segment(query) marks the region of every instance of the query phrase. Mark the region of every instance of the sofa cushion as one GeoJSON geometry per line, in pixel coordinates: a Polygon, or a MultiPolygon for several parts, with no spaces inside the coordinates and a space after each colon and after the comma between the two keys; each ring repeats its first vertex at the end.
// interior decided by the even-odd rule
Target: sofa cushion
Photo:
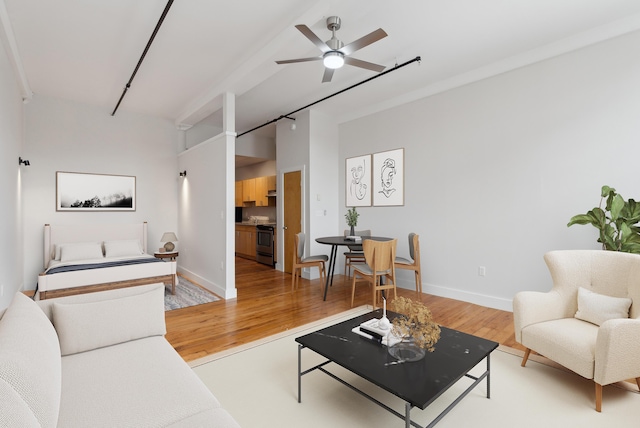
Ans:
{"type": "Polygon", "coordinates": [[[61,398],[61,364],[60,349],[56,333],[50,321],[33,301],[22,293],[17,293],[0,321],[0,409],[0,426],[56,426],[61,398]],[[16,418],[20,420],[20,424],[13,424],[16,418]]]}
{"type": "Polygon", "coordinates": [[[629,309],[632,303],[631,298],[622,298],[609,296],[601,294],[595,293],[582,287],[578,288],[578,309],[575,315],[576,318],[598,325],[598,326],[610,319],[629,318],[629,309]]]}
{"type": "Polygon", "coordinates": [[[53,307],[53,322],[59,335],[61,352],[63,356],[113,345],[150,336],[163,336],[166,332],[164,313],[164,288],[156,288],[145,293],[109,300],[86,303],[62,303],[54,302],[53,307]]]}
{"type": "Polygon", "coordinates": [[[588,379],[592,379],[594,375],[595,347],[599,326],[573,318],[565,318],[556,320],[541,322],[529,325],[522,329],[522,344],[527,347],[564,366],[569,368],[578,374],[588,379]]]}
{"type": "MultiPolygon", "coordinates": [[[[157,427],[180,426],[181,421],[197,420],[200,413],[211,414],[211,410],[221,407],[219,402],[163,336],[155,336],[95,350],[62,357],[63,380],[59,422],[60,427],[142,427],[157,427]]],[[[205,424],[189,424],[181,426],[218,426],[215,419],[205,424]]]]}

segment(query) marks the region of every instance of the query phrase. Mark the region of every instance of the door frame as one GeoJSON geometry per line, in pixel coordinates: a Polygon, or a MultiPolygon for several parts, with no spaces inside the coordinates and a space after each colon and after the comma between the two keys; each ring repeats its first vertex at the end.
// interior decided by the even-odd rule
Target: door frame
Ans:
{"type": "Polygon", "coordinates": [[[277,175],[277,188],[282,190],[282,194],[277,199],[277,239],[279,244],[277,250],[277,256],[276,269],[280,271],[284,271],[284,256],[285,252],[284,233],[284,176],[287,173],[300,171],[301,175],[301,196],[300,200],[301,206],[301,231],[306,232],[306,202],[307,198],[306,187],[306,167],[303,163],[302,165],[285,168],[278,170],[277,175]]]}

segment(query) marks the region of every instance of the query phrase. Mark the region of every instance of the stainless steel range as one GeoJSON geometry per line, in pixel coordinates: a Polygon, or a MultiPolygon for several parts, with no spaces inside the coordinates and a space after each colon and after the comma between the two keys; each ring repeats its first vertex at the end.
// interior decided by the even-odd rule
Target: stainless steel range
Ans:
{"type": "Polygon", "coordinates": [[[256,261],[273,267],[275,265],[274,260],[274,226],[270,225],[257,225],[256,228],[257,232],[256,245],[256,261]]]}

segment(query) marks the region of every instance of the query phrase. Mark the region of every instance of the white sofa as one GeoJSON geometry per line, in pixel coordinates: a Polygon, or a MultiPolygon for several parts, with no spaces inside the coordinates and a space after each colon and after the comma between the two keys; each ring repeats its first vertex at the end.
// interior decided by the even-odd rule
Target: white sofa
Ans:
{"type": "Polygon", "coordinates": [[[0,427],[214,427],[227,428],[239,426],[179,355],[165,339],[164,299],[164,284],[153,284],[144,286],[72,296],[35,302],[21,293],[17,293],[11,304],[0,316],[0,427]]]}
{"type": "Polygon", "coordinates": [[[531,350],[548,358],[595,382],[596,411],[601,411],[602,401],[602,386],[634,378],[640,387],[640,255],[605,250],[565,250],[548,252],[544,257],[553,281],[553,288],[548,292],[525,291],[517,293],[513,301],[515,332],[516,340],[527,348],[522,363],[524,367],[531,350]]]}

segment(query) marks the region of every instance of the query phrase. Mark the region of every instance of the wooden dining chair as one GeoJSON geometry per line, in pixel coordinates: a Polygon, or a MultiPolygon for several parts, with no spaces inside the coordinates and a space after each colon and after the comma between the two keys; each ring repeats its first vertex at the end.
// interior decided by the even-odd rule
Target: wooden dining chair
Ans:
{"type": "Polygon", "coordinates": [[[295,246],[295,250],[293,254],[292,277],[292,293],[297,286],[298,280],[298,270],[300,278],[302,275],[302,269],[306,267],[318,267],[320,278],[320,287],[322,291],[326,278],[326,266],[325,264],[328,260],[328,256],[324,255],[317,255],[306,257],[304,257],[305,239],[305,234],[301,232],[295,235],[294,242],[295,246]]]}
{"type": "Polygon", "coordinates": [[[394,298],[397,298],[396,285],[395,266],[394,262],[395,258],[397,243],[397,239],[386,241],[376,241],[371,239],[363,240],[363,250],[365,259],[365,263],[355,263],[351,265],[353,269],[351,306],[353,307],[356,283],[358,278],[366,280],[371,286],[372,290],[372,307],[376,309],[377,298],[378,294],[384,290],[393,290],[394,294],[394,298]]]}
{"type": "MultiPolygon", "coordinates": [[[[364,256],[362,244],[349,245],[346,247],[350,250],[344,253],[345,259],[345,268],[344,273],[345,277],[351,276],[351,264],[361,262],[359,263],[364,263],[364,256]]],[[[355,231],[355,236],[367,237],[371,237],[371,230],[363,230],[359,231],[355,231]]],[[[344,230],[344,235],[345,237],[350,235],[350,230],[344,230]]]]}
{"type": "Polygon", "coordinates": [[[420,258],[419,235],[412,233],[408,234],[409,246],[409,251],[410,259],[396,256],[394,264],[396,269],[412,270],[415,274],[416,292],[422,293],[421,271],[420,258]]]}

